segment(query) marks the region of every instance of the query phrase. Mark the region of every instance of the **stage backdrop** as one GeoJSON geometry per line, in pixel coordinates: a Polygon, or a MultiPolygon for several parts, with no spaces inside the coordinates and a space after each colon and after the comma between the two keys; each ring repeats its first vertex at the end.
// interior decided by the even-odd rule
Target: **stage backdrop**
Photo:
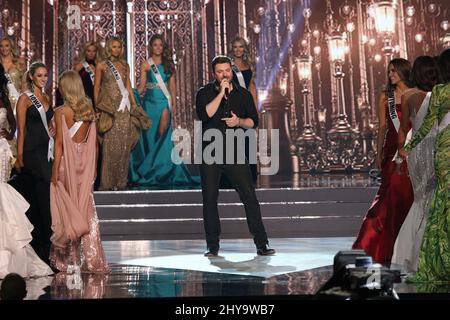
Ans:
{"type": "Polygon", "coordinates": [[[377,123],[376,110],[377,98],[386,79],[386,64],[393,57],[403,57],[412,61],[419,55],[437,55],[450,44],[448,0],[406,0],[389,1],[349,0],[342,1],[310,0],[166,0],[162,1],[144,0],[127,1],[120,0],[87,1],[71,0],[32,0],[12,1],[0,0],[1,16],[0,35],[12,37],[22,55],[30,61],[43,60],[52,69],[52,81],[49,92],[55,89],[57,76],[76,62],[84,43],[93,40],[103,46],[110,35],[119,35],[126,42],[126,57],[133,71],[132,80],[136,86],[141,64],[147,57],[149,38],[156,33],[163,34],[172,48],[177,70],[178,108],[176,126],[193,130],[195,91],[203,84],[211,80],[210,62],[215,54],[228,54],[231,40],[238,35],[248,39],[250,46],[250,55],[255,65],[261,127],[280,129],[282,162],[280,169],[285,172],[312,171],[318,172],[367,170],[373,165],[377,123]]]}

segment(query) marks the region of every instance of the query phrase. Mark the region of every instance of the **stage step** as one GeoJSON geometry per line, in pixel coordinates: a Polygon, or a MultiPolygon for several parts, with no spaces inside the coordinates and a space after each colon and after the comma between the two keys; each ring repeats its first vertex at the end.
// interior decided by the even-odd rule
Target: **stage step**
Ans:
{"type": "MultiPolygon", "coordinates": [[[[269,237],[329,237],[356,236],[365,213],[370,205],[377,190],[374,186],[349,188],[298,188],[258,189],[257,193],[265,226],[269,237]]],[[[202,216],[202,199],[201,190],[150,190],[148,191],[99,192],[94,194],[103,240],[111,240],[204,239],[202,216]]],[[[246,222],[244,208],[235,190],[219,190],[219,214],[221,218],[221,238],[251,238],[246,222]]]]}

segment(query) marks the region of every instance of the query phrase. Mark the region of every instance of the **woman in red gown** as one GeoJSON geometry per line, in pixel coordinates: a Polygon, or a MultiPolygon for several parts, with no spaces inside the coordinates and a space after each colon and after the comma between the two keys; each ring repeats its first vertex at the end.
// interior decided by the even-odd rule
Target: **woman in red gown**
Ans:
{"type": "Polygon", "coordinates": [[[413,192],[411,182],[409,178],[406,161],[398,164],[393,160],[397,150],[398,142],[398,133],[401,115],[401,97],[408,88],[408,82],[411,65],[406,59],[392,59],[388,67],[388,83],[386,89],[381,95],[378,109],[379,125],[377,144],[377,165],[381,170],[381,185],[375,198],[365,217],[357,238],[352,249],[363,249],[367,254],[371,255],[374,261],[384,264],[390,264],[396,238],[413,202],[413,192]]]}

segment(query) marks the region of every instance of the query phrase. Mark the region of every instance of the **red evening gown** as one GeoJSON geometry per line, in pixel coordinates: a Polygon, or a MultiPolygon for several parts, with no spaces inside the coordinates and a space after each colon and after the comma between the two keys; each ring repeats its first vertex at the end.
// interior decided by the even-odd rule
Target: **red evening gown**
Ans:
{"type": "MultiPolygon", "coordinates": [[[[389,264],[392,257],[394,244],[400,229],[408,213],[413,202],[413,191],[411,182],[408,173],[407,164],[405,160],[398,171],[396,163],[392,160],[397,150],[398,140],[398,134],[391,119],[386,104],[387,124],[387,130],[383,148],[384,158],[381,170],[381,185],[375,198],[364,219],[356,241],[353,245],[353,249],[363,249],[367,254],[371,255],[374,261],[384,264],[389,264]]],[[[401,120],[401,104],[396,104],[398,116],[401,120]]]]}

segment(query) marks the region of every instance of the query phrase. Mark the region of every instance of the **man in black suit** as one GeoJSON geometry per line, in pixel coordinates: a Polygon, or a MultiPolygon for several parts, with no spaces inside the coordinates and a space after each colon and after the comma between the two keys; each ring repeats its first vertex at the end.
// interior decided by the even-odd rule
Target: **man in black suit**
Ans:
{"type": "MultiPolygon", "coordinates": [[[[203,135],[207,130],[214,130],[223,136],[222,152],[216,152],[213,157],[214,161],[205,158],[206,151],[203,155],[200,170],[202,185],[204,227],[206,235],[207,249],[204,256],[217,256],[219,250],[220,222],[218,212],[218,205],[219,183],[222,173],[226,176],[238,193],[244,205],[249,229],[254,238],[254,242],[257,248],[257,255],[272,255],[276,251],[268,247],[268,240],[261,216],[260,207],[256,195],[248,160],[241,163],[235,159],[227,159],[227,154],[231,151],[225,147],[232,145],[236,156],[236,148],[234,141],[227,141],[226,130],[229,133],[239,129],[255,129],[258,124],[258,116],[251,93],[232,82],[232,75],[231,60],[225,56],[216,56],[211,63],[215,81],[206,85],[198,90],[196,97],[196,110],[198,117],[202,122],[203,135]]],[[[203,141],[203,151],[211,143],[203,141]]],[[[241,148],[241,153],[245,151],[241,148]]]]}

